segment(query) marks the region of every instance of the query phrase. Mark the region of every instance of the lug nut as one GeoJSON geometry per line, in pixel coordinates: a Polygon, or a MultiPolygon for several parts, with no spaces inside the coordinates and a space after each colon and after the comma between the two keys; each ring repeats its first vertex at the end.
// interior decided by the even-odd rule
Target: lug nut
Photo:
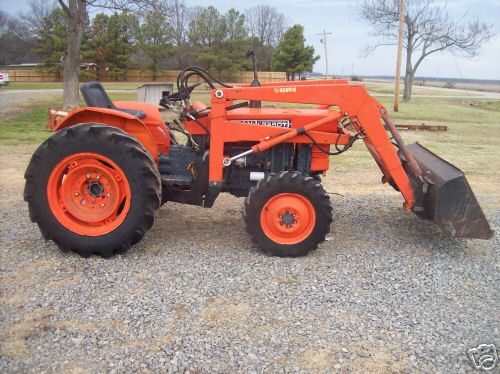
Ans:
{"type": "Polygon", "coordinates": [[[79,193],[77,192],[75,192],[75,196],[79,196],[79,193]]]}
{"type": "Polygon", "coordinates": [[[106,196],[109,198],[111,198],[111,194],[109,193],[108,192],[106,196]]]}
{"type": "Polygon", "coordinates": [[[90,173],[86,173],[86,177],[88,180],[91,176],[90,173]]]}
{"type": "Polygon", "coordinates": [[[84,200],[81,200],[81,204],[84,205],[87,203],[86,200],[82,199],[84,200]]]}
{"type": "Polygon", "coordinates": [[[96,178],[98,181],[100,178],[100,176],[98,174],[96,178]]]}
{"type": "Polygon", "coordinates": [[[104,207],[106,205],[103,203],[101,203],[101,207],[104,207]]]}

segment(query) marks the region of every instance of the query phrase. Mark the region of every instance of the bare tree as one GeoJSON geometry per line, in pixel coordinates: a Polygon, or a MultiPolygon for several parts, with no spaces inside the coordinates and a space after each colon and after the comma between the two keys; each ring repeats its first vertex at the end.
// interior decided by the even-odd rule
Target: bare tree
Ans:
{"type": "MultiPolygon", "coordinates": [[[[411,99],[412,87],[416,71],[424,59],[432,54],[445,51],[459,56],[470,57],[477,55],[482,44],[488,41],[493,35],[492,26],[475,19],[467,23],[461,19],[457,21],[451,20],[446,10],[446,3],[434,0],[406,0],[405,14],[404,19],[405,25],[403,45],[406,53],[406,67],[404,83],[404,92],[403,99],[407,101],[411,99]]],[[[399,14],[399,0],[362,0],[358,5],[358,9],[361,19],[371,25],[374,33],[380,39],[377,43],[367,48],[367,54],[383,45],[397,45],[399,14]]]]}
{"type": "Polygon", "coordinates": [[[173,38],[176,46],[181,46],[186,42],[187,36],[188,9],[184,0],[173,0],[169,11],[166,16],[173,28],[174,32],[173,38]]]}
{"type": "Polygon", "coordinates": [[[56,7],[55,1],[39,0],[30,0],[29,4],[29,11],[20,15],[20,18],[26,26],[26,28],[32,36],[39,36],[40,30],[42,30],[44,26],[45,19],[49,16],[56,7]]]}
{"type": "Polygon", "coordinates": [[[9,15],[5,12],[0,10],[0,65],[6,65],[30,61],[30,62],[38,60],[34,49],[34,38],[33,38],[24,22],[18,17],[9,15]]]}
{"type": "Polygon", "coordinates": [[[7,13],[2,10],[0,10],[0,38],[8,32],[8,25],[9,17],[7,13]]]}
{"type": "Polygon", "coordinates": [[[68,24],[67,37],[67,48],[64,60],[64,98],[63,107],[66,109],[73,109],[79,106],[79,86],[80,50],[83,32],[88,19],[89,9],[94,8],[106,9],[110,11],[128,11],[139,15],[154,11],[166,12],[167,0],[57,0],[66,15],[68,24]]]}
{"type": "Polygon", "coordinates": [[[277,47],[285,30],[286,24],[284,15],[275,8],[267,5],[258,5],[245,11],[247,26],[250,31],[251,35],[257,37],[262,44],[268,46],[277,47]]]}

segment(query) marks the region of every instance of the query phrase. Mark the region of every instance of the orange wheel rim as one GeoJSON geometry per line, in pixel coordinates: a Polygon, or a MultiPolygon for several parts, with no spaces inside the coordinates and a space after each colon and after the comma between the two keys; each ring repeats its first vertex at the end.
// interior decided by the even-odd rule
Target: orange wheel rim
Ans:
{"type": "Polygon", "coordinates": [[[260,218],[263,231],[270,239],[277,243],[290,245],[298,243],[306,239],[314,229],[316,218],[315,210],[311,202],[305,197],[301,195],[293,193],[283,193],[274,196],[268,200],[262,209],[260,218]]]}
{"type": "Polygon", "coordinates": [[[131,193],[129,184],[125,174],[118,165],[108,158],[96,153],[76,153],[60,161],[54,168],[49,177],[47,187],[47,196],[50,209],[58,221],[69,230],[81,235],[92,236],[104,235],[116,229],[124,220],[130,208],[131,193]]]}

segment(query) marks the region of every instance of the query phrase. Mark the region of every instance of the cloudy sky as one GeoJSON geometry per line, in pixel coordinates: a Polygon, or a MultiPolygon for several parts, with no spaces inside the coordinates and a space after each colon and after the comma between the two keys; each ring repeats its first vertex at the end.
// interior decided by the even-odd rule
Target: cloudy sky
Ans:
{"type": "MultiPolygon", "coordinates": [[[[285,14],[289,25],[300,23],[305,27],[305,34],[308,44],[312,44],[321,58],[315,66],[315,71],[324,72],[325,64],[323,47],[317,34],[325,30],[332,33],[328,38],[329,73],[338,74],[381,75],[393,75],[396,52],[395,47],[383,47],[369,57],[361,57],[361,50],[374,39],[370,33],[370,29],[357,18],[354,9],[356,0],[269,0],[261,2],[275,7],[285,14]]],[[[500,0],[448,0],[447,7],[450,15],[457,19],[465,16],[465,19],[478,18],[492,25],[496,34],[490,42],[483,47],[479,55],[472,59],[456,58],[447,53],[431,55],[419,68],[417,76],[490,79],[500,80],[500,0]]],[[[188,6],[198,5],[202,6],[215,5],[222,13],[231,7],[243,10],[260,2],[241,0],[223,1],[219,0],[187,0],[188,6]]],[[[26,10],[29,0],[0,0],[0,8],[14,14],[20,11],[26,10]]]]}

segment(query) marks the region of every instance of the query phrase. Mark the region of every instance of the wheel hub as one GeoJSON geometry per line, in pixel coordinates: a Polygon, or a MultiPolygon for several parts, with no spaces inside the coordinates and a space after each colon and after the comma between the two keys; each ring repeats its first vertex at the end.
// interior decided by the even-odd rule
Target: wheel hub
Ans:
{"type": "Polygon", "coordinates": [[[284,214],[280,215],[281,220],[280,224],[285,225],[286,225],[287,228],[291,228],[293,224],[297,223],[297,222],[294,217],[297,215],[294,213],[290,213],[287,209],[284,214]]]}
{"type": "Polygon", "coordinates": [[[87,192],[94,198],[100,197],[103,193],[104,192],[104,188],[102,184],[97,181],[92,181],[94,182],[90,182],[87,189],[87,192]]]}

